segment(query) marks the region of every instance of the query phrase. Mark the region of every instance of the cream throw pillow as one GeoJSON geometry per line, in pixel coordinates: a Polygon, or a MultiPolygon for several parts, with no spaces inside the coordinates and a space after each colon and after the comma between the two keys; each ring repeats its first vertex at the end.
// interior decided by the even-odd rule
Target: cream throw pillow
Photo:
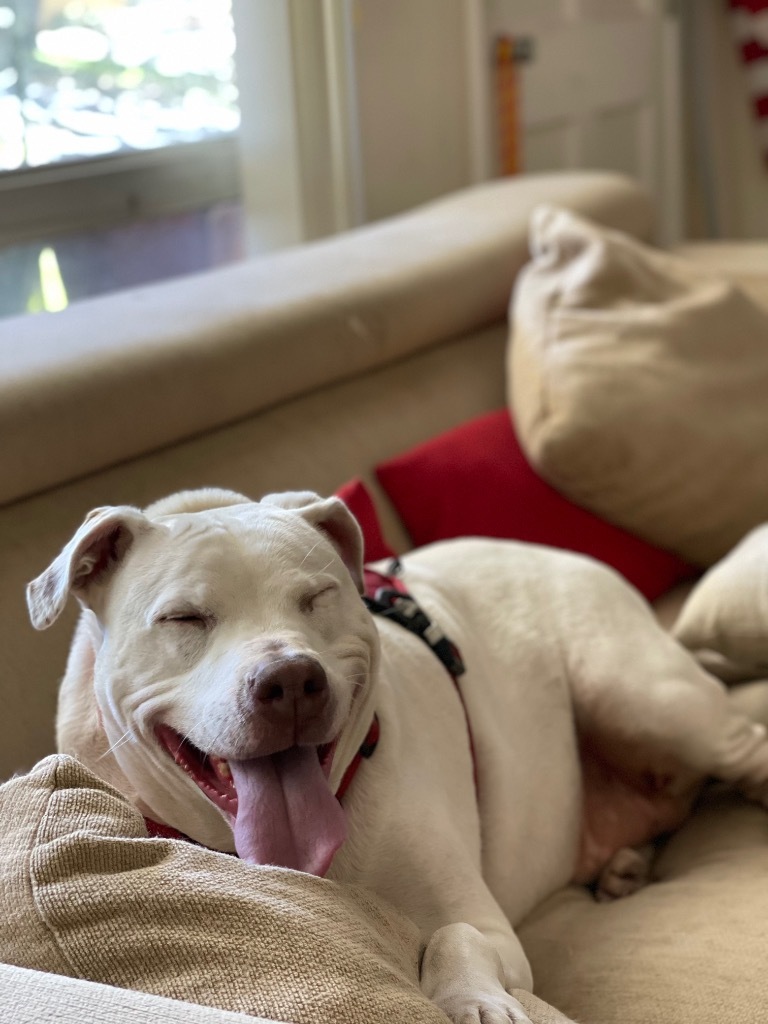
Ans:
{"type": "MultiPolygon", "coordinates": [[[[15,778],[0,787],[0,961],[296,1024],[444,1024],[446,1017],[420,993],[417,980],[421,938],[411,923],[363,889],[283,869],[247,865],[233,857],[208,851],[186,842],[147,838],[142,817],[115,791],[70,757],[54,756],[43,760],[29,775],[15,778]]],[[[565,1017],[528,993],[516,993],[536,1024],[569,1024],[565,1017]]]]}
{"type": "Polygon", "coordinates": [[[725,554],[750,528],[768,518],[768,316],[734,285],[707,275],[691,264],[559,209],[541,206],[533,214],[530,227],[531,262],[520,272],[512,299],[509,395],[520,439],[531,462],[541,475],[569,498],[655,544],[671,549],[691,561],[707,567],[725,554]]]}
{"type": "Polygon", "coordinates": [[[726,558],[708,570],[694,588],[682,608],[672,630],[676,638],[721,677],[736,680],[768,676],[768,525],[764,524],[750,532],[726,558]]]}

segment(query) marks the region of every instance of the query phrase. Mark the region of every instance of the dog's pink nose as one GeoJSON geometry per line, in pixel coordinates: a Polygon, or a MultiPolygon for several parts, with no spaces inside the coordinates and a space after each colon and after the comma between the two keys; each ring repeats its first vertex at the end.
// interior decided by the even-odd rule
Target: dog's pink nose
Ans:
{"type": "Polygon", "coordinates": [[[311,717],[323,710],[328,702],[329,690],[326,672],[316,659],[303,655],[296,655],[279,659],[262,662],[249,679],[253,699],[278,715],[295,713],[299,718],[311,717]]]}
{"type": "Polygon", "coordinates": [[[247,725],[249,757],[265,756],[293,745],[318,745],[329,741],[328,730],[332,723],[336,707],[335,696],[322,663],[312,655],[283,651],[260,657],[244,677],[239,702],[242,718],[247,725]]]}

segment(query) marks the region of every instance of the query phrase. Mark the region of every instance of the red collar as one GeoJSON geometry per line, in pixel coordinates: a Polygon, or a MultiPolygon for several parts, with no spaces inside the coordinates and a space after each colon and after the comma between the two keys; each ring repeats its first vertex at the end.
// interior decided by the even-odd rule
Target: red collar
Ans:
{"type": "Polygon", "coordinates": [[[378,716],[374,715],[371,725],[362,744],[346,769],[336,793],[337,800],[341,801],[353,779],[363,759],[369,759],[374,752],[378,743],[380,735],[380,728],[378,716]]]}

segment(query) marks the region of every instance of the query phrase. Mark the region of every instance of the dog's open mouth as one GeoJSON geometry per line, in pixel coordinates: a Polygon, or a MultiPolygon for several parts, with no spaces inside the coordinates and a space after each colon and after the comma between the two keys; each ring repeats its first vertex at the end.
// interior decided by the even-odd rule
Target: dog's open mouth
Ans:
{"type": "Polygon", "coordinates": [[[232,825],[237,853],[241,859],[254,863],[278,865],[324,876],[335,853],[346,837],[345,815],[329,786],[328,779],[336,742],[316,747],[293,747],[265,757],[229,761],[202,751],[170,727],[160,724],[155,731],[159,743],[216,807],[227,815],[232,825]]]}

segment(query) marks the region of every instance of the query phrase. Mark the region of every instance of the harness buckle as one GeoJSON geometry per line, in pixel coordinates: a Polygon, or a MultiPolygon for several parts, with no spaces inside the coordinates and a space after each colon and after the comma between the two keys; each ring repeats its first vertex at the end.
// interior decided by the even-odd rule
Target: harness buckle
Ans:
{"type": "Polygon", "coordinates": [[[432,621],[410,595],[391,587],[382,586],[376,590],[373,598],[364,598],[369,610],[393,621],[421,638],[438,658],[453,677],[457,678],[465,673],[465,667],[457,648],[445,635],[437,624],[432,621]]]}

